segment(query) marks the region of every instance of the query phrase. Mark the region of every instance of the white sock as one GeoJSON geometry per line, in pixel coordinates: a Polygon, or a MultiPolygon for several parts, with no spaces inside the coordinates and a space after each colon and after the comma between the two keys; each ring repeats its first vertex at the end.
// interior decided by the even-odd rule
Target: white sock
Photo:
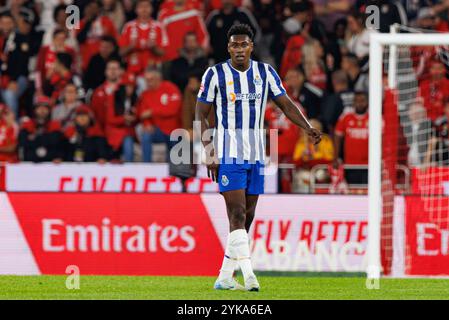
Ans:
{"type": "Polygon", "coordinates": [[[239,229],[235,230],[229,234],[230,246],[231,251],[237,258],[238,265],[239,265],[243,274],[244,280],[246,281],[248,277],[255,275],[252,269],[250,257],[250,251],[248,239],[248,235],[245,229],[239,229]]]}
{"type": "Polygon", "coordinates": [[[231,252],[230,238],[229,234],[228,237],[227,242],[225,250],[225,255],[223,259],[222,267],[221,267],[219,275],[218,280],[223,280],[232,278],[233,273],[237,265],[237,259],[235,255],[231,252]]]}

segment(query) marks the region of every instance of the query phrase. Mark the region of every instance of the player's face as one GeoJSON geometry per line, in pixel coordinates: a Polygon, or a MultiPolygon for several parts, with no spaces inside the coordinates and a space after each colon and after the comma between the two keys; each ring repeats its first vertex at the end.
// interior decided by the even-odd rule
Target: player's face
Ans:
{"type": "Polygon", "coordinates": [[[361,114],[365,113],[368,107],[368,100],[365,94],[356,94],[354,98],[354,105],[355,111],[359,114],[361,114]]]}
{"type": "Polygon", "coordinates": [[[232,60],[233,64],[238,65],[244,65],[248,63],[252,53],[253,49],[253,44],[250,38],[246,35],[233,35],[230,39],[228,43],[228,51],[232,60]]]}

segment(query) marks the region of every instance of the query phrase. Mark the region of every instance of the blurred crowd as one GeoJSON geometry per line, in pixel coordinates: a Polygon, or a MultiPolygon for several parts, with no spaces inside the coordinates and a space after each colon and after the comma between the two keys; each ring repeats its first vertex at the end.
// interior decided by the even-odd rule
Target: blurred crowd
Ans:
{"type": "MultiPolygon", "coordinates": [[[[313,123],[325,133],[323,141],[316,147],[271,102],[266,110],[266,128],[279,129],[279,156],[281,162],[295,164],[300,170],[308,170],[318,164],[332,164],[335,169],[341,164],[366,165],[368,160],[368,81],[369,35],[374,32],[389,32],[391,25],[396,24],[441,32],[449,31],[448,0],[247,0],[102,0],[96,1],[78,0],[0,0],[0,161],[41,161],[111,162],[154,161],[154,144],[165,144],[166,156],[173,144],[168,135],[175,129],[183,128],[192,134],[192,122],[195,116],[195,105],[202,74],[208,66],[228,59],[226,32],[234,23],[244,23],[251,26],[255,34],[254,58],[272,64],[278,71],[289,94],[313,123]],[[379,14],[378,29],[368,27],[366,7],[376,4],[379,14]],[[79,27],[74,29],[66,21],[73,22],[68,6],[74,4],[80,9],[79,27]]],[[[430,50],[417,53],[419,62],[416,66],[423,100],[413,108],[417,126],[438,126],[441,138],[447,128],[449,88],[445,64],[430,50]]],[[[282,188],[287,193],[291,187],[291,173],[285,173],[279,178],[286,181],[282,188]]],[[[430,154],[410,149],[410,162],[425,161],[416,156],[430,154]]],[[[427,148],[440,148],[444,141],[431,139],[427,148]]],[[[363,184],[364,176],[356,175],[350,179],[363,184]]]]}

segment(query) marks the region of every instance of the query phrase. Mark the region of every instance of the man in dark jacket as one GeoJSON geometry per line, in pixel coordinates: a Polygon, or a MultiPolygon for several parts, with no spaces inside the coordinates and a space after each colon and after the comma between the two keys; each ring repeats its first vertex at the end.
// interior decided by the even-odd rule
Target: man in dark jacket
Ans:
{"type": "Polygon", "coordinates": [[[2,25],[8,25],[13,27],[8,30],[2,30],[1,53],[0,59],[1,65],[1,85],[0,83],[2,97],[7,105],[8,105],[18,118],[19,115],[19,98],[24,93],[28,86],[28,79],[29,71],[28,67],[30,58],[37,55],[41,42],[43,34],[33,30],[32,26],[35,20],[34,13],[30,10],[23,7],[20,10],[16,25],[12,16],[9,12],[2,13],[2,25]]]}
{"type": "Polygon", "coordinates": [[[198,45],[197,37],[195,33],[187,33],[184,38],[184,46],[180,52],[180,57],[176,59],[171,63],[169,75],[168,79],[177,85],[181,92],[183,92],[187,84],[190,74],[202,73],[201,74],[205,71],[208,66],[208,61],[204,52],[202,48],[198,45]]]}
{"type": "Polygon", "coordinates": [[[211,36],[210,41],[212,51],[212,57],[216,63],[222,62],[228,59],[229,55],[227,49],[227,32],[233,24],[248,24],[252,29],[254,33],[254,43],[257,44],[261,36],[261,32],[258,24],[251,12],[244,8],[238,8],[235,4],[235,0],[222,0],[222,10],[215,10],[210,13],[206,20],[206,24],[208,31],[211,36]]]}
{"type": "Polygon", "coordinates": [[[54,161],[58,162],[62,160],[64,155],[64,139],[59,122],[51,120],[51,110],[50,99],[46,97],[39,97],[36,102],[34,111],[34,115],[33,119],[27,118],[23,120],[19,134],[19,151],[22,160],[27,161],[37,162],[54,161]]]}
{"type": "Polygon", "coordinates": [[[65,129],[64,134],[68,141],[65,157],[66,161],[85,162],[94,162],[105,163],[109,156],[109,149],[102,130],[95,122],[93,112],[85,105],[81,105],[75,109],[75,117],[72,124],[65,129]]]}

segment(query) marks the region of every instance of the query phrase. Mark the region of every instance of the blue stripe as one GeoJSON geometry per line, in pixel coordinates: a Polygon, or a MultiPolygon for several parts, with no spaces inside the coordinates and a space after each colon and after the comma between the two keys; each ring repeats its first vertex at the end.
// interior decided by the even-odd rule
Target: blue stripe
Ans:
{"type": "Polygon", "coordinates": [[[226,83],[224,72],[222,64],[218,64],[216,67],[218,78],[218,83],[221,96],[221,104],[222,112],[221,110],[222,118],[222,125],[224,129],[223,146],[223,158],[227,157],[226,153],[229,148],[230,139],[228,131],[228,119],[227,114],[228,108],[227,104],[226,83]]]}
{"type": "MultiPolygon", "coordinates": [[[[255,105],[256,101],[257,100],[253,99],[249,101],[249,109],[250,113],[249,126],[250,129],[249,134],[250,158],[250,162],[254,164],[255,158],[255,143],[256,139],[255,134],[257,134],[258,133],[254,131],[256,118],[256,114],[255,105]]],[[[254,76],[252,66],[251,68],[247,73],[247,77],[249,93],[253,93],[256,94],[256,87],[254,83],[254,76]]]]}
{"type": "MultiPolygon", "coordinates": [[[[242,101],[237,99],[236,99],[234,107],[235,117],[235,122],[237,145],[237,159],[244,159],[243,148],[243,143],[242,124],[243,120],[242,105],[242,101]]],[[[231,62],[228,61],[229,67],[231,71],[233,77],[234,87],[234,94],[242,93],[241,89],[240,78],[239,73],[231,66],[231,62]]]]}
{"type": "Polygon", "coordinates": [[[276,95],[275,96],[273,92],[270,87],[269,94],[270,92],[270,98],[274,98],[277,96],[281,95],[285,93],[285,91],[282,87],[281,84],[281,80],[277,73],[275,71],[270,65],[269,67],[269,71],[275,80],[277,86],[281,92],[280,94],[276,95]]]}
{"type": "Polygon", "coordinates": [[[262,114],[264,99],[265,94],[265,90],[267,83],[267,76],[264,64],[260,62],[258,62],[258,67],[259,71],[262,81],[262,98],[260,106],[259,128],[260,129],[262,130],[264,128],[263,123],[264,118],[264,114],[262,114]]]}
{"type": "Polygon", "coordinates": [[[210,68],[206,75],[204,83],[204,90],[201,95],[200,97],[200,101],[207,102],[207,98],[210,85],[210,83],[214,73],[213,72],[211,68],[210,68]]]}

